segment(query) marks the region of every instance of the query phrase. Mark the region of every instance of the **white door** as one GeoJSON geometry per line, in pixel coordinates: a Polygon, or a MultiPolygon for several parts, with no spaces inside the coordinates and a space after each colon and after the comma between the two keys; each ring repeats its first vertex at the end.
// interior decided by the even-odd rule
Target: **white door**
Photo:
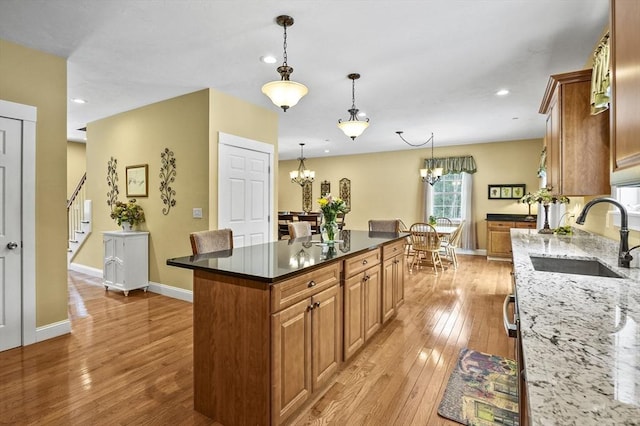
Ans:
{"type": "Polygon", "coordinates": [[[218,190],[218,228],[232,228],[234,238],[234,247],[240,247],[264,243],[270,241],[271,229],[270,219],[271,199],[271,181],[270,170],[271,154],[257,150],[221,143],[219,145],[218,190]]]}
{"type": "Polygon", "coordinates": [[[22,254],[21,241],[21,160],[22,121],[0,117],[0,351],[22,346],[22,305],[21,258],[22,254]]]}

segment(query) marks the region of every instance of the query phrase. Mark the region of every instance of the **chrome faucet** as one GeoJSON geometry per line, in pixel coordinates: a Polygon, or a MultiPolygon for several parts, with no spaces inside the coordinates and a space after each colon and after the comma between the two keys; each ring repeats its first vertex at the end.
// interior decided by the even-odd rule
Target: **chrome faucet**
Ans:
{"type": "MultiPolygon", "coordinates": [[[[625,207],[615,199],[607,197],[602,198],[597,198],[590,201],[583,208],[576,220],[576,223],[581,225],[584,224],[585,219],[588,212],[592,206],[599,203],[606,202],[613,204],[620,210],[621,216],[620,237],[620,241],[618,257],[618,266],[628,268],[630,268],[630,263],[633,258],[630,253],[628,242],[628,236],[629,232],[628,227],[628,215],[625,207]]],[[[632,250],[638,247],[636,245],[632,250]]]]}

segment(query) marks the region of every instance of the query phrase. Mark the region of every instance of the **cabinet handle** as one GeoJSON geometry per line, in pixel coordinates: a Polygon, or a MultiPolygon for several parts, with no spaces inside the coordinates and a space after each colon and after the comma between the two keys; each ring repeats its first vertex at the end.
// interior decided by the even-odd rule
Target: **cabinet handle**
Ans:
{"type": "Polygon", "coordinates": [[[315,286],[316,285],[315,281],[311,280],[308,284],[309,289],[310,288],[315,286]]]}
{"type": "Polygon", "coordinates": [[[370,276],[366,275],[363,277],[363,281],[365,281],[369,280],[370,276]]]}
{"type": "Polygon", "coordinates": [[[366,265],[368,263],[366,259],[365,258],[362,262],[363,265],[366,265]]]}
{"type": "Polygon", "coordinates": [[[317,302],[313,304],[314,309],[315,308],[320,307],[320,302],[317,302]]]}
{"type": "Polygon", "coordinates": [[[314,303],[310,304],[307,308],[308,311],[310,311],[314,309],[314,304],[312,304],[314,303]]]}

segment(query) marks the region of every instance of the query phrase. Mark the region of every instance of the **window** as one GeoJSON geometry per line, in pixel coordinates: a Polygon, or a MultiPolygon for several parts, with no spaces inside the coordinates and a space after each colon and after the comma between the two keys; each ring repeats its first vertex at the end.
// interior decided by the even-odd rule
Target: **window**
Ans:
{"type": "Polygon", "coordinates": [[[463,196],[462,173],[451,173],[443,175],[437,183],[433,185],[431,193],[431,202],[427,203],[430,207],[429,216],[444,217],[450,218],[454,221],[460,221],[462,218],[462,204],[463,196]]]}

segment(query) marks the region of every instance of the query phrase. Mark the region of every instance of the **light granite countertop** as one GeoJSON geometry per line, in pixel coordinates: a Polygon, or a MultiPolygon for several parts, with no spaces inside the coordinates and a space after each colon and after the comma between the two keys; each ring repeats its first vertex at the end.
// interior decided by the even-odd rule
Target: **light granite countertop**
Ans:
{"type": "MultiPolygon", "coordinates": [[[[580,231],[570,236],[539,235],[536,230],[512,229],[511,233],[516,287],[531,424],[548,426],[589,425],[640,425],[640,270],[637,266],[629,269],[617,267],[618,242],[580,231]],[[612,278],[539,271],[534,270],[529,254],[551,257],[597,259],[626,278],[612,278]]],[[[640,258],[640,248],[631,253],[640,258]]]]}

